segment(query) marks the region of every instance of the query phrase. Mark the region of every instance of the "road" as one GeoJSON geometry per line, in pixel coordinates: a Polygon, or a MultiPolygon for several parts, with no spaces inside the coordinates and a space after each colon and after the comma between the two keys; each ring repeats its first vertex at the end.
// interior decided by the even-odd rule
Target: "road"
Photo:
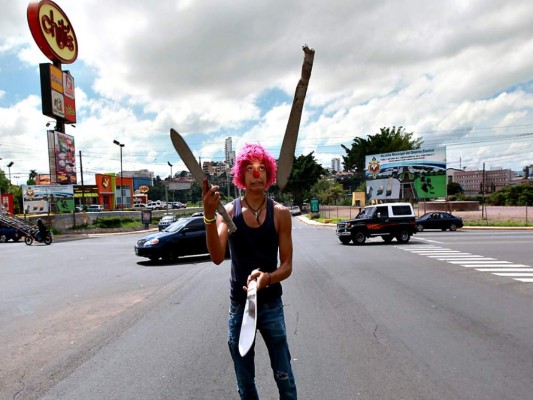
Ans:
{"type": "MultiPolygon", "coordinates": [[[[491,231],[425,232],[415,235],[407,245],[385,244],[379,239],[370,239],[365,246],[341,245],[331,227],[309,226],[294,218],[294,274],[284,283],[286,320],[299,393],[301,399],[526,399],[533,393],[533,289],[530,250],[533,235],[531,231],[491,231]]],[[[228,260],[216,267],[204,256],[170,263],[149,264],[133,255],[133,244],[140,233],[56,242],[52,246],[1,243],[0,288],[0,399],[237,399],[234,378],[226,341],[228,260]]],[[[257,382],[261,399],[277,399],[275,386],[262,339],[257,339],[257,382]]]]}

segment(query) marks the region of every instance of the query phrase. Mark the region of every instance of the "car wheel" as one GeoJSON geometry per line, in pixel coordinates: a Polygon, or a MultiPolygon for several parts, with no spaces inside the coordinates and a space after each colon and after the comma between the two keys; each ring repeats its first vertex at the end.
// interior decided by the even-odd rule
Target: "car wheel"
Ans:
{"type": "Polygon", "coordinates": [[[20,240],[20,236],[16,236],[18,237],[14,237],[13,240],[14,242],[18,242],[20,240]]]}
{"type": "Polygon", "coordinates": [[[150,261],[154,262],[158,260],[160,258],[157,256],[151,256],[149,257],[148,257],[150,261]]]}
{"type": "Polygon", "coordinates": [[[171,249],[170,248],[167,252],[166,251],[162,257],[163,261],[170,261],[174,259],[175,258],[175,254],[173,250],[171,249]]]}
{"type": "Polygon", "coordinates": [[[390,243],[393,239],[394,238],[393,235],[383,235],[382,238],[386,243],[390,243]]]}
{"type": "Polygon", "coordinates": [[[424,226],[420,224],[417,224],[416,228],[418,232],[422,232],[424,230],[424,226]]]}
{"type": "Polygon", "coordinates": [[[351,238],[349,237],[341,237],[339,238],[342,244],[347,245],[351,240],[351,238]]]}
{"type": "Polygon", "coordinates": [[[6,235],[1,235],[0,238],[0,243],[4,243],[7,242],[7,238],[6,235]]]}
{"type": "Polygon", "coordinates": [[[357,232],[353,233],[352,234],[352,241],[356,244],[361,245],[359,244],[364,244],[366,240],[366,237],[364,233],[360,231],[357,232]]]}
{"type": "Polygon", "coordinates": [[[451,224],[449,228],[451,232],[452,231],[456,231],[457,229],[457,225],[455,224],[451,224]]]}
{"type": "Polygon", "coordinates": [[[396,237],[398,242],[401,243],[405,243],[409,242],[410,238],[409,232],[405,230],[403,230],[399,232],[399,233],[396,237]]]}

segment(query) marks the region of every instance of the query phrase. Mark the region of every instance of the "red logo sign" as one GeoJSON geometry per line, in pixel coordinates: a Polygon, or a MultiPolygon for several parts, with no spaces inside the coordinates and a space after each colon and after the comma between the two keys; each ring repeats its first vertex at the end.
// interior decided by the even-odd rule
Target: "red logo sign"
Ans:
{"type": "Polygon", "coordinates": [[[53,1],[47,0],[33,1],[28,5],[27,14],[28,23],[33,37],[38,46],[46,57],[52,61],[68,64],[72,63],[76,60],[78,53],[78,45],[75,33],[69,20],[65,13],[53,1]]]}

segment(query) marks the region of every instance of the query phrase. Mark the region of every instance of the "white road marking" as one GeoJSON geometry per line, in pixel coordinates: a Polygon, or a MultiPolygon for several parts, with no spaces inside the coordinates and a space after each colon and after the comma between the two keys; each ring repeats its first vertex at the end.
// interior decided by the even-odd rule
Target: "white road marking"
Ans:
{"type": "Polygon", "coordinates": [[[476,268],[477,271],[484,272],[533,272],[533,268],[529,267],[523,268],[515,268],[513,265],[512,267],[500,268],[476,268]]]}
{"type": "MultiPolygon", "coordinates": [[[[530,265],[517,264],[507,261],[503,261],[488,257],[467,253],[432,245],[419,245],[410,247],[400,246],[395,247],[412,253],[452,264],[474,269],[481,272],[489,272],[493,275],[512,278],[514,280],[526,283],[533,283],[533,269],[530,265]]],[[[441,242],[431,241],[426,239],[427,242],[439,243],[441,242]]]]}

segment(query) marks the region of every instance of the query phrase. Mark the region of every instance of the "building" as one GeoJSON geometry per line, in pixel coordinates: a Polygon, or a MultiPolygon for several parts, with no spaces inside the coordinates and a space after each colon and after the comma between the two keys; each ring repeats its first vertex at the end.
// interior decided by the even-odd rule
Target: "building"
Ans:
{"type": "Polygon", "coordinates": [[[232,139],[233,138],[229,137],[225,139],[225,163],[230,167],[234,165],[235,161],[235,153],[232,149],[232,139]]]}
{"type": "Polygon", "coordinates": [[[331,161],[331,167],[333,171],[340,172],[341,170],[340,158],[333,158],[331,161]]]}
{"type": "Polygon", "coordinates": [[[497,169],[495,170],[463,170],[461,171],[455,170],[452,175],[448,174],[447,176],[452,176],[453,182],[460,184],[463,190],[466,195],[476,195],[484,193],[492,193],[512,184],[516,174],[511,169],[497,169]]]}

